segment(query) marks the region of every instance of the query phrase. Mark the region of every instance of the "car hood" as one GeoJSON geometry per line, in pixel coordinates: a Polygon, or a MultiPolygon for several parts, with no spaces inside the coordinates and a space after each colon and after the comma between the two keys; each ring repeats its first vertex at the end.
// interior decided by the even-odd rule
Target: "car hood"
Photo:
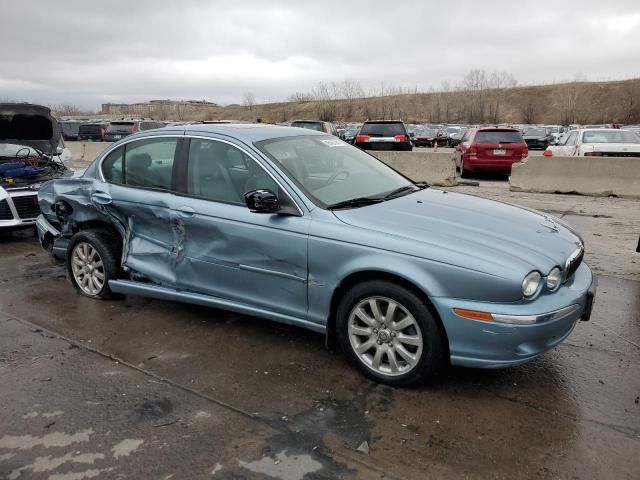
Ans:
{"type": "Polygon", "coordinates": [[[54,154],[60,141],[61,131],[59,124],[52,116],[49,108],[43,106],[30,104],[1,103],[0,108],[0,142],[4,143],[28,146],[49,155],[54,154]]]}
{"type": "Polygon", "coordinates": [[[556,265],[563,266],[566,260],[576,249],[581,240],[565,223],[558,219],[534,210],[473,196],[430,188],[403,197],[361,208],[333,211],[339,220],[350,225],[422,243],[417,254],[421,257],[503,276],[512,270],[526,271],[539,270],[545,275],[556,265]]]}

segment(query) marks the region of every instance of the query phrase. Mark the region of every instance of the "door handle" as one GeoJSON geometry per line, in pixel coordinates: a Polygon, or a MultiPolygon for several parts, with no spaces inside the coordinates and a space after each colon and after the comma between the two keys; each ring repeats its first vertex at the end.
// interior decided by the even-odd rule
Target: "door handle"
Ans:
{"type": "Polygon", "coordinates": [[[96,191],[98,192],[94,192],[91,196],[92,201],[95,203],[103,205],[108,205],[112,203],[112,197],[108,194],[104,192],[96,191]]]}
{"type": "Polygon", "coordinates": [[[195,215],[195,211],[192,207],[186,206],[181,206],[176,209],[181,216],[186,217],[192,217],[195,215]]]}

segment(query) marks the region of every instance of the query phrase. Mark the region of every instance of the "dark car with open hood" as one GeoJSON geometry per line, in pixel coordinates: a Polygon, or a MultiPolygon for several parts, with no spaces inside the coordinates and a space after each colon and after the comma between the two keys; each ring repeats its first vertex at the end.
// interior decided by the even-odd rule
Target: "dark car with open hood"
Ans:
{"type": "Polygon", "coordinates": [[[33,226],[40,211],[37,198],[38,190],[43,182],[67,175],[71,175],[72,171],[66,168],[60,157],[62,150],[60,146],[61,130],[60,125],[52,116],[49,108],[42,106],[24,103],[0,103],[0,230],[21,228],[33,226]]]}

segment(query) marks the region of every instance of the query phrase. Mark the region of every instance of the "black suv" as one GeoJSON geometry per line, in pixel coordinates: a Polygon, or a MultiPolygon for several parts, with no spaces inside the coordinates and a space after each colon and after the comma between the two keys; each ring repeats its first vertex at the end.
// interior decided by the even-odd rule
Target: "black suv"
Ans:
{"type": "Polygon", "coordinates": [[[105,128],[105,125],[96,123],[81,124],[78,128],[78,132],[77,141],[89,141],[102,142],[105,128]]]}
{"type": "Polygon", "coordinates": [[[402,121],[380,120],[376,121],[365,121],[355,138],[354,145],[362,149],[369,150],[395,150],[410,151],[414,148],[407,129],[402,121]]]}

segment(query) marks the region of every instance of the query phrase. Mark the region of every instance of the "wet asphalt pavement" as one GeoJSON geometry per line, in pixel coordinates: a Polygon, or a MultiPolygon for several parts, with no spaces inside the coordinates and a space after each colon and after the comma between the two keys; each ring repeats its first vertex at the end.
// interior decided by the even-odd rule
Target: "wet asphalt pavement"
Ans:
{"type": "MultiPolygon", "coordinates": [[[[618,245],[597,244],[592,258],[598,263],[599,288],[591,322],[579,322],[570,337],[558,347],[526,365],[503,370],[450,369],[440,384],[416,389],[396,389],[375,384],[363,378],[339,353],[325,350],[323,337],[300,329],[212,309],[133,297],[111,301],[94,301],[77,295],[65,277],[65,270],[41,250],[35,238],[25,234],[0,234],[0,478],[71,480],[90,478],[226,479],[439,478],[569,478],[638,479],[640,474],[640,285],[635,276],[640,269],[640,254],[629,254],[623,266],[607,271],[605,260],[618,245]]],[[[581,215],[579,229],[587,237],[601,230],[599,222],[616,220],[614,207],[609,217],[581,215]]],[[[552,196],[539,196],[536,201],[553,203],[552,196]]],[[[634,223],[628,236],[638,233],[634,223]]]]}

